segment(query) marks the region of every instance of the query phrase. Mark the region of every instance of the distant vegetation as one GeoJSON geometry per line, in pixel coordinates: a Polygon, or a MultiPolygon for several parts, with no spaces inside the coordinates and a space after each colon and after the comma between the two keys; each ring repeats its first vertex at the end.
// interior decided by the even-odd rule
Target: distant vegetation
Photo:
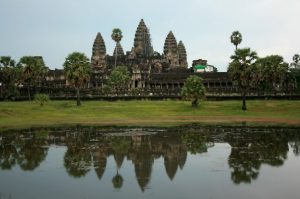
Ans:
{"type": "Polygon", "coordinates": [[[242,40],[242,35],[238,31],[234,31],[231,36],[231,41],[236,47],[234,54],[230,57],[231,61],[228,68],[228,72],[232,80],[240,89],[242,96],[242,110],[247,110],[246,103],[246,96],[250,89],[253,89],[267,91],[271,91],[275,93],[280,90],[284,83],[289,84],[289,82],[297,81],[299,85],[300,79],[299,70],[300,72],[299,62],[300,58],[298,54],[293,57],[294,62],[290,64],[291,67],[289,68],[289,64],[285,62],[282,56],[278,55],[272,55],[260,58],[255,51],[253,51],[249,48],[237,48],[238,44],[240,44],[242,40]],[[286,81],[291,80],[293,81],[286,81]]]}

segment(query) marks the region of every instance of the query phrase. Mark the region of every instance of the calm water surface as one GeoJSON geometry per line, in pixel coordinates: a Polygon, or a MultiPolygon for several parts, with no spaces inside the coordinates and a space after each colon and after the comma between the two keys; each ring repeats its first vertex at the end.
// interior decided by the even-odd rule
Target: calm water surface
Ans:
{"type": "Polygon", "coordinates": [[[0,199],[55,199],[136,198],[181,198],[226,199],[300,199],[300,129],[274,128],[253,128],[203,127],[159,130],[155,129],[108,129],[79,127],[71,129],[42,129],[0,133],[0,199]]]}

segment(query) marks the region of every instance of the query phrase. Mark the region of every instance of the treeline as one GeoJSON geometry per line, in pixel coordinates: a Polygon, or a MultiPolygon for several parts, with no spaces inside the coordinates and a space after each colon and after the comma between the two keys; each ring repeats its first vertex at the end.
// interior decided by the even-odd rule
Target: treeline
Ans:
{"type": "Polygon", "coordinates": [[[30,86],[42,86],[43,82],[45,82],[46,75],[49,69],[45,64],[43,58],[39,56],[23,56],[18,63],[9,56],[0,56],[0,80],[2,97],[5,99],[13,99],[19,95],[18,87],[26,86],[28,91],[28,97],[31,101],[30,90],[30,86]]]}

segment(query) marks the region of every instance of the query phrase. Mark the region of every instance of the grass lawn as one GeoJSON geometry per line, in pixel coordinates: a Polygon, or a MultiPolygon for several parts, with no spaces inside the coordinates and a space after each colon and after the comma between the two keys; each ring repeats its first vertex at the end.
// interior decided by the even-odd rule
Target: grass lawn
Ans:
{"type": "Polygon", "coordinates": [[[300,101],[293,101],[283,100],[279,101],[271,100],[252,100],[247,101],[247,111],[241,111],[241,101],[205,101],[196,109],[191,107],[189,102],[172,100],[160,101],[135,101],[117,101],[113,102],[103,101],[83,101],[81,107],[77,107],[75,101],[51,101],[42,106],[34,102],[0,102],[0,130],[15,128],[37,127],[41,126],[82,124],[85,125],[107,125],[130,126],[171,126],[190,123],[219,124],[236,124],[245,122],[251,125],[289,125],[300,126],[300,101]]]}

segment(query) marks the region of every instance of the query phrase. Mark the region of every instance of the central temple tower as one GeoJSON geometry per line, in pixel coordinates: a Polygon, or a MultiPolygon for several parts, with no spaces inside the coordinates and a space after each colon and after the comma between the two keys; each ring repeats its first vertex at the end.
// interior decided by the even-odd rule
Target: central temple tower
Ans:
{"type": "Polygon", "coordinates": [[[134,45],[133,50],[136,55],[139,55],[145,57],[149,57],[153,55],[153,48],[151,43],[151,39],[149,30],[145,24],[143,19],[141,19],[136,31],[134,41],[134,45]]]}

